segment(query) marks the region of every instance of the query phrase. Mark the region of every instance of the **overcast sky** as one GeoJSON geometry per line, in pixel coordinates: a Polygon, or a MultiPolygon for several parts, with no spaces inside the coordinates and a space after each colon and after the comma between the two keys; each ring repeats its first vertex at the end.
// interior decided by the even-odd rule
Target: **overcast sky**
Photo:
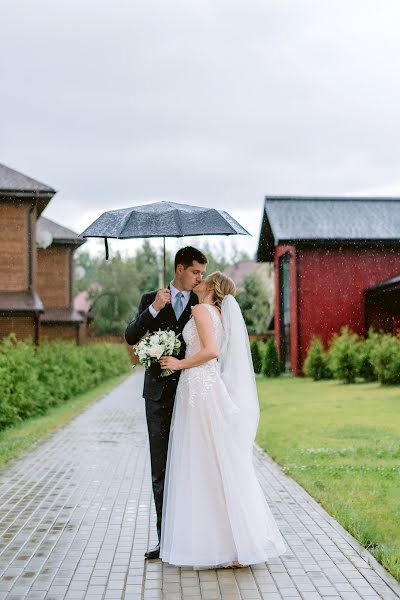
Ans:
{"type": "Polygon", "coordinates": [[[253,238],[236,237],[238,247],[254,252],[258,241],[264,196],[268,194],[400,194],[400,3],[396,0],[244,0],[112,0],[1,0],[0,71],[0,161],[59,190],[44,215],[79,232],[104,211],[162,199],[226,209],[253,234],[253,238]]]}

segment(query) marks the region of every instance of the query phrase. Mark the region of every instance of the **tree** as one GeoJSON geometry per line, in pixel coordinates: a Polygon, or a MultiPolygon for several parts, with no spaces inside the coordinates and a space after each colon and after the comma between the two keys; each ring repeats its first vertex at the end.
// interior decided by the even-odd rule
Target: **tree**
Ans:
{"type": "MultiPolygon", "coordinates": [[[[158,289],[160,285],[160,273],[162,266],[162,253],[146,239],[131,257],[123,258],[118,251],[108,262],[102,257],[93,257],[87,252],[81,251],[76,254],[75,265],[84,268],[84,275],[76,281],[76,292],[87,291],[92,304],[94,316],[93,328],[96,335],[120,335],[124,332],[126,325],[134,316],[141,297],[145,292],[158,289]]],[[[229,262],[222,244],[220,252],[211,249],[207,242],[201,249],[206,255],[208,259],[207,272],[210,273],[216,270],[223,270],[229,262]]],[[[172,280],[174,275],[174,253],[167,251],[166,256],[166,285],[172,280]]]]}
{"type": "Polygon", "coordinates": [[[320,338],[316,336],[313,336],[308,351],[303,368],[305,374],[315,380],[319,380],[329,378],[330,373],[328,367],[327,354],[324,349],[323,344],[320,338]]]}
{"type": "Polygon", "coordinates": [[[91,283],[97,280],[97,270],[102,261],[101,257],[92,257],[86,250],[79,250],[75,255],[75,272],[80,271],[81,273],[80,277],[75,276],[75,291],[79,293],[88,289],[91,283]]]}
{"type": "Polygon", "coordinates": [[[139,302],[141,294],[137,284],[137,278],[135,260],[131,258],[124,261],[118,253],[108,261],[102,261],[98,266],[96,273],[96,285],[92,285],[89,289],[89,297],[92,303],[92,307],[95,317],[93,327],[96,335],[122,335],[128,322],[132,319],[139,302]]]}
{"type": "Polygon", "coordinates": [[[139,289],[142,293],[149,291],[159,289],[159,281],[162,257],[158,255],[157,251],[146,238],[143,243],[142,247],[137,250],[135,256],[136,275],[137,279],[136,282],[139,289]]]}
{"type": "Polygon", "coordinates": [[[272,337],[267,340],[265,350],[263,361],[262,372],[263,375],[269,377],[276,377],[280,375],[279,355],[277,349],[274,338],[272,337]]]}
{"type": "Polygon", "coordinates": [[[268,320],[270,313],[270,304],[267,298],[263,283],[260,276],[256,270],[244,277],[243,283],[236,297],[241,309],[249,334],[254,334],[265,333],[267,329],[268,320]]]}
{"type": "Polygon", "coordinates": [[[250,345],[250,347],[252,359],[254,371],[257,374],[261,373],[262,365],[262,356],[260,351],[259,344],[257,340],[253,340],[250,345]]]}

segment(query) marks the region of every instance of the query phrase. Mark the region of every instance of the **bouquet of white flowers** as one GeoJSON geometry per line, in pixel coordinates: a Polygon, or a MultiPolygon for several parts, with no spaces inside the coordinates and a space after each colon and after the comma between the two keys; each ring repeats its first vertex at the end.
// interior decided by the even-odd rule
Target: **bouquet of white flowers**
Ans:
{"type": "MultiPolygon", "coordinates": [[[[134,347],[134,353],[138,356],[140,364],[147,369],[152,364],[158,361],[161,356],[175,356],[179,354],[182,343],[178,338],[174,331],[166,330],[167,331],[159,330],[158,331],[145,335],[134,347]]],[[[161,371],[161,376],[165,377],[172,374],[174,371],[170,369],[165,369],[161,371]]]]}

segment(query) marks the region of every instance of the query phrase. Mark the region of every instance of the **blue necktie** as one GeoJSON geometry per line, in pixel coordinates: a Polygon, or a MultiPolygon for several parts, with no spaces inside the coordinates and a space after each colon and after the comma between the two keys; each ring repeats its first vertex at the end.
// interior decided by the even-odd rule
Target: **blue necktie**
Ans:
{"type": "Polygon", "coordinates": [[[182,292],[178,292],[176,296],[176,297],[174,305],[174,310],[176,317],[178,321],[184,309],[183,302],[183,296],[182,292]]]}

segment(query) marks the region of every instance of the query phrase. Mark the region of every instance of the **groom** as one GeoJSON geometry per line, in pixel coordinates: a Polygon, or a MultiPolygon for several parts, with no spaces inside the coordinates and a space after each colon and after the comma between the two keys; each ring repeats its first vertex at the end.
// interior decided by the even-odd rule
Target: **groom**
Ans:
{"type": "MultiPolygon", "coordinates": [[[[125,333],[125,338],[129,345],[135,345],[148,332],[169,329],[180,335],[179,339],[183,342],[182,331],[191,316],[191,307],[198,303],[198,298],[192,290],[201,281],[206,269],[207,259],[200,251],[189,246],[179,250],[175,257],[175,276],[169,286],[156,291],[145,293],[142,298],[135,319],[128,324],[125,333]]],[[[180,370],[165,378],[160,377],[161,369],[158,362],[146,369],[143,394],[145,401],[150,450],[153,492],[157,516],[157,534],[160,542],[164,483],[170,427],[175,397],[180,370]]],[[[146,558],[159,558],[160,547],[159,543],[154,549],[145,553],[146,558]]],[[[181,350],[178,359],[184,358],[186,344],[182,343],[181,350]]]]}

